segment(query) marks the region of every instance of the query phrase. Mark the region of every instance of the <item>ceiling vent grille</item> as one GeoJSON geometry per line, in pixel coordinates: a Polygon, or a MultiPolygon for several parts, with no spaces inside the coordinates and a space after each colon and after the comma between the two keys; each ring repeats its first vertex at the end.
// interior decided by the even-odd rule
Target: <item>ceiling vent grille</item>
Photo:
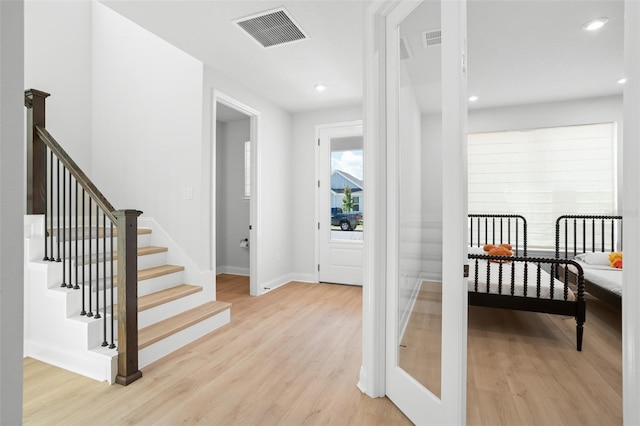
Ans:
{"type": "Polygon", "coordinates": [[[406,37],[402,37],[401,36],[399,45],[400,51],[400,58],[401,60],[405,60],[412,59],[413,55],[410,46],[406,37]]]}
{"type": "Polygon", "coordinates": [[[442,42],[442,33],[441,29],[434,29],[436,30],[431,30],[423,32],[422,34],[423,46],[426,48],[437,45],[440,45],[442,42]]]}
{"type": "Polygon", "coordinates": [[[247,17],[234,21],[238,25],[263,47],[268,48],[307,39],[308,37],[304,32],[294,21],[287,11],[283,8],[273,10],[269,11],[247,17]]]}

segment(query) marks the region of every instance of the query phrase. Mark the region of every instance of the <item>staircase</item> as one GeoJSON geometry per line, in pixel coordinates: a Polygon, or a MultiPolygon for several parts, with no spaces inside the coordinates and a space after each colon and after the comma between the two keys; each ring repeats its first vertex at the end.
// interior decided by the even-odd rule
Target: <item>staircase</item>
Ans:
{"type": "MultiPolygon", "coordinates": [[[[25,355],[84,375],[102,381],[114,382],[117,371],[118,349],[102,346],[102,342],[111,341],[110,321],[103,322],[105,316],[109,319],[111,315],[111,297],[117,302],[117,294],[111,295],[95,280],[91,289],[93,297],[106,298],[106,307],[98,319],[80,314],[79,302],[82,289],[60,288],[62,262],[42,261],[43,236],[37,231],[45,228],[42,216],[27,216],[25,220],[26,281],[25,290],[25,355]]],[[[198,272],[195,267],[152,218],[142,218],[138,230],[138,346],[139,368],[143,367],[230,322],[230,303],[215,301],[215,278],[198,272]],[[187,278],[203,279],[204,283],[185,283],[187,278]]],[[[97,249],[85,261],[84,267],[103,271],[103,249],[99,244],[89,241],[100,235],[100,230],[85,233],[93,237],[85,239],[84,244],[97,249]]],[[[70,254],[67,260],[75,268],[75,238],[82,238],[81,232],[68,232],[65,252],[70,254]]],[[[113,305],[113,313],[117,321],[117,306],[113,305]]]]}
{"type": "Polygon", "coordinates": [[[215,276],[213,272],[201,272],[197,266],[152,218],[138,219],[142,212],[135,209],[116,209],[46,129],[46,92],[32,89],[24,91],[27,111],[27,180],[25,229],[25,283],[24,354],[98,380],[127,385],[142,377],[141,368],[230,322],[230,304],[215,301],[215,276]]]}

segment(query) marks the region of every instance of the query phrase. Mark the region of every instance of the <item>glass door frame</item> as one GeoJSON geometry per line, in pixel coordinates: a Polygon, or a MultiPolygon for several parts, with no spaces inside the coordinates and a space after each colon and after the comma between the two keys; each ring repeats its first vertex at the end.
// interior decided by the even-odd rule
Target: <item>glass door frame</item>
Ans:
{"type": "MultiPolygon", "coordinates": [[[[416,1],[389,1],[371,3],[366,11],[365,32],[365,175],[369,176],[368,185],[369,190],[364,209],[368,212],[368,237],[365,241],[363,305],[363,362],[358,387],[370,396],[386,396],[388,389],[386,344],[388,336],[386,301],[389,296],[387,286],[390,273],[388,248],[393,249],[393,234],[388,232],[390,220],[388,208],[394,183],[387,185],[395,171],[389,169],[387,161],[390,137],[393,131],[395,111],[391,107],[397,69],[388,66],[390,58],[397,54],[397,41],[386,31],[388,18],[398,19],[398,10],[416,1]]],[[[444,180],[453,175],[456,188],[450,190],[451,198],[446,202],[455,204],[464,213],[456,225],[444,229],[452,238],[444,243],[444,253],[456,253],[447,259],[445,269],[459,268],[460,285],[451,290],[443,310],[443,371],[457,371],[454,378],[449,374],[443,374],[443,382],[441,411],[461,425],[466,420],[466,373],[467,291],[463,280],[462,269],[466,252],[465,217],[466,211],[466,177],[464,168],[451,167],[444,170],[444,180]]],[[[448,26],[461,37],[454,37],[447,43],[455,43],[448,49],[457,50],[458,54],[443,58],[443,78],[443,85],[456,94],[455,99],[442,100],[446,103],[445,110],[450,116],[443,120],[443,139],[450,141],[454,139],[460,142],[445,144],[445,150],[465,150],[466,145],[461,142],[466,135],[466,1],[443,1],[442,7],[447,9],[443,30],[448,26]]],[[[464,152],[450,152],[445,155],[464,155],[464,152]]],[[[436,415],[432,421],[438,422],[436,415]]]]}

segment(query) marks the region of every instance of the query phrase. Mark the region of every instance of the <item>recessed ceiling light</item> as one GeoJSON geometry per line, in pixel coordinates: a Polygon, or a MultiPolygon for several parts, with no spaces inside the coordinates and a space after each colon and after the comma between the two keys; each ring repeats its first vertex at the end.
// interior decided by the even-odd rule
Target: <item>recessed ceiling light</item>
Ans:
{"type": "Polygon", "coordinates": [[[617,82],[618,84],[622,84],[626,83],[626,78],[622,77],[624,78],[620,78],[617,82]]]}
{"type": "Polygon", "coordinates": [[[479,98],[478,96],[474,95],[470,96],[469,96],[468,100],[471,102],[476,102],[479,98]]]}
{"type": "Polygon", "coordinates": [[[322,84],[316,84],[314,87],[316,91],[321,92],[325,91],[326,90],[326,86],[322,84]]]}
{"type": "Polygon", "coordinates": [[[587,31],[594,31],[599,29],[603,27],[609,20],[609,18],[603,17],[601,17],[588,22],[583,25],[583,29],[587,31]]]}

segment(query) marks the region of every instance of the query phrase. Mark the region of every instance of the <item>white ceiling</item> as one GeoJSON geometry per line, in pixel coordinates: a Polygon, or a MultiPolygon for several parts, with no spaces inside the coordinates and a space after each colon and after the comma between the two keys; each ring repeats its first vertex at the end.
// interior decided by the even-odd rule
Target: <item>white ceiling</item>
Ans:
{"type": "MultiPolygon", "coordinates": [[[[236,1],[102,0],[108,6],[207,64],[292,113],[362,102],[363,9],[367,1],[300,0],[296,1],[236,1]],[[233,20],[284,6],[309,36],[308,40],[266,49],[261,47],[234,24],[233,20]],[[312,86],[320,82],[328,86],[325,92],[317,93],[312,86]]],[[[490,1],[470,0],[468,4],[468,35],[469,93],[478,95],[481,99],[470,107],[477,108],[589,97],[621,93],[623,87],[615,83],[623,74],[623,1],[533,0],[490,1]],[[584,32],[581,28],[586,21],[606,15],[611,21],[597,33],[584,32]]],[[[419,41],[411,41],[414,57],[408,71],[417,78],[428,74],[427,69],[434,64],[420,55],[425,51],[419,41]]],[[[404,31],[408,33],[433,29],[427,18],[418,16],[404,31]]],[[[419,102],[426,110],[430,101],[423,97],[419,102]]]]}

